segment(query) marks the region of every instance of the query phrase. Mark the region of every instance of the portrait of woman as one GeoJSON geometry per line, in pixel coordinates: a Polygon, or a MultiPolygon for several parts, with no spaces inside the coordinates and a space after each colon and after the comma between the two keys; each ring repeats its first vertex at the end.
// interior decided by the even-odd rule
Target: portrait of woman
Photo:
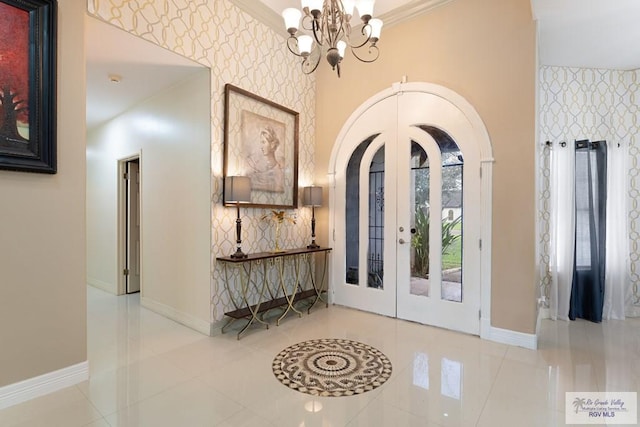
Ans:
{"type": "Polygon", "coordinates": [[[285,161],[281,145],[281,141],[284,136],[284,124],[276,121],[247,111],[243,111],[242,118],[242,128],[243,138],[248,155],[246,159],[246,173],[251,180],[252,190],[281,193],[285,192],[285,176],[283,167],[285,161]]]}

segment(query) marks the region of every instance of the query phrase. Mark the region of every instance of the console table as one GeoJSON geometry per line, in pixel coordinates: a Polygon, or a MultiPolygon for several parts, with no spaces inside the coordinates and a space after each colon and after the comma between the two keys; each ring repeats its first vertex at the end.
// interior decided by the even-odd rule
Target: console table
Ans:
{"type": "Polygon", "coordinates": [[[280,308],[284,311],[277,320],[276,325],[291,311],[297,313],[301,318],[302,314],[294,305],[297,301],[314,298],[307,310],[307,314],[321,300],[328,308],[328,301],[321,296],[326,292],[325,283],[328,259],[328,253],[333,249],[321,247],[317,248],[300,248],[277,252],[268,252],[248,254],[247,258],[217,257],[216,260],[221,263],[224,273],[225,288],[235,309],[224,314],[231,319],[222,327],[222,332],[237,319],[247,319],[247,323],[237,334],[237,339],[255,322],[262,324],[268,329],[269,325],[260,315],[275,308],[280,308]],[[316,279],[314,259],[318,259],[317,255],[323,255],[320,280],[316,279]],[[236,273],[237,280],[232,282],[229,277],[236,273]]]}

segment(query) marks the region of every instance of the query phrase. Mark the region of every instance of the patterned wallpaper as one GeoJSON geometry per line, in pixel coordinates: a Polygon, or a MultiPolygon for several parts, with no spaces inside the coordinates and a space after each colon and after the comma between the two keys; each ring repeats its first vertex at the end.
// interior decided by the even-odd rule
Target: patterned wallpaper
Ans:
{"type": "Polygon", "coordinates": [[[539,134],[538,161],[540,175],[539,210],[538,214],[541,279],[539,294],[548,297],[550,284],[549,266],[550,218],[549,163],[551,150],[557,149],[560,142],[576,139],[605,140],[616,143],[626,144],[629,148],[628,186],[629,190],[629,235],[631,274],[635,305],[640,306],[640,179],[640,125],[638,121],[640,106],[640,70],[632,71],[554,67],[540,67],[539,78],[539,134]],[[553,149],[543,145],[547,140],[554,142],[553,149]]]}
{"type": "MultiPolygon", "coordinates": [[[[211,161],[212,171],[211,218],[212,222],[211,239],[211,308],[213,321],[221,320],[232,305],[223,285],[222,270],[215,260],[217,256],[228,256],[235,251],[235,209],[222,206],[223,130],[224,120],[224,84],[230,83],[291,109],[300,113],[299,140],[299,185],[307,185],[313,182],[314,163],[315,103],[315,76],[301,74],[298,60],[286,50],[285,39],[226,0],[88,0],[89,14],[206,66],[211,69],[211,161]]],[[[261,218],[266,209],[242,209],[243,223],[243,251],[257,252],[271,250],[274,244],[274,226],[261,218]]],[[[310,209],[296,209],[297,224],[284,227],[281,236],[280,247],[301,247],[308,243],[310,231],[310,209]]]]}

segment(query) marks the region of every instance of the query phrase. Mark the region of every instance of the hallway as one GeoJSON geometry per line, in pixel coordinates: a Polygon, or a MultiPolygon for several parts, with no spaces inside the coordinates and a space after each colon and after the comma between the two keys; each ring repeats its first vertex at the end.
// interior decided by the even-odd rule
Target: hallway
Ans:
{"type": "Polygon", "coordinates": [[[234,332],[211,338],[204,336],[139,306],[139,294],[116,297],[88,287],[88,350],[91,378],[88,382],[0,411],[0,426],[155,426],[351,426],[545,426],[564,425],[565,391],[637,391],[640,385],[640,319],[596,324],[580,321],[570,323],[544,321],[538,352],[481,340],[475,337],[339,307],[318,308],[301,318],[289,317],[278,327],[274,325],[268,330],[253,328],[237,342],[234,332]],[[271,365],[276,354],[285,347],[301,341],[325,337],[344,338],[368,344],[382,351],[393,363],[393,372],[390,379],[380,387],[358,396],[320,398],[294,391],[280,384],[273,375],[271,365]]]}

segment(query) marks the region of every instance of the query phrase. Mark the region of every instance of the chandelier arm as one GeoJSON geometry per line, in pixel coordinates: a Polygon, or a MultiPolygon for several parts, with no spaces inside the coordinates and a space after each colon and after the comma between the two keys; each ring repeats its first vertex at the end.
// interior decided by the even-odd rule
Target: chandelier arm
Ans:
{"type": "Polygon", "coordinates": [[[348,41],[349,39],[348,34],[346,31],[344,22],[341,22],[341,25],[339,25],[337,30],[334,35],[335,35],[335,39],[332,41],[331,46],[335,46],[338,41],[342,39],[343,35],[348,41]]]}
{"type": "Polygon", "coordinates": [[[372,43],[370,38],[367,38],[364,42],[358,45],[350,45],[348,46],[352,49],[358,49],[362,48],[369,43],[371,43],[371,45],[371,47],[377,47],[376,45],[372,43]]]}
{"type": "MultiPolygon", "coordinates": [[[[358,49],[363,47],[367,44],[371,42],[371,35],[370,37],[371,31],[371,27],[368,23],[362,27],[361,34],[365,36],[366,36],[366,38],[361,44],[357,45],[352,45],[349,42],[349,46],[353,49],[358,49]],[[370,28],[369,32],[369,36],[365,30],[366,26],[370,28]]],[[[349,41],[350,42],[350,38],[349,41]]]]}
{"type": "Polygon", "coordinates": [[[322,46],[323,46],[324,33],[315,20],[312,23],[312,27],[313,35],[317,45],[322,46]],[[318,34],[320,34],[320,38],[319,39],[318,34]]]}
{"type": "Polygon", "coordinates": [[[347,22],[344,22],[341,28],[341,32],[342,32],[349,45],[351,44],[350,41],[350,35],[352,30],[351,25],[349,20],[345,21],[347,22]]]}
{"type": "Polygon", "coordinates": [[[292,49],[291,44],[292,39],[295,43],[296,48],[298,44],[297,36],[296,38],[294,35],[291,35],[287,40],[287,47],[289,51],[293,54],[298,57],[303,57],[303,55],[301,55],[292,49]]]}
{"type": "Polygon", "coordinates": [[[330,23],[327,19],[328,28],[329,27],[327,32],[330,40],[329,45],[331,47],[335,47],[337,42],[340,38],[340,33],[342,29],[343,22],[339,18],[344,15],[340,12],[340,9],[336,3],[332,1],[330,11],[330,23]]]}
{"type": "Polygon", "coordinates": [[[354,56],[355,57],[360,61],[366,63],[370,63],[374,62],[378,59],[379,55],[379,50],[377,46],[372,44],[369,48],[369,52],[371,53],[373,49],[375,52],[375,56],[371,59],[364,59],[357,55],[356,50],[355,48],[352,48],[351,51],[354,56]]]}
{"type": "Polygon", "coordinates": [[[307,74],[311,74],[312,73],[317,69],[320,62],[321,55],[317,55],[317,59],[312,69],[308,71],[305,70],[305,65],[308,69],[311,63],[310,61],[311,55],[307,56],[309,57],[303,59],[301,66],[303,73],[307,74]]]}
{"type": "Polygon", "coordinates": [[[325,32],[322,33],[325,40],[326,40],[328,48],[334,47],[336,42],[332,33],[328,31],[325,35],[325,32]]]}
{"type": "Polygon", "coordinates": [[[315,21],[311,15],[306,15],[302,17],[301,24],[302,29],[307,30],[305,31],[310,31],[313,29],[315,21]]]}

